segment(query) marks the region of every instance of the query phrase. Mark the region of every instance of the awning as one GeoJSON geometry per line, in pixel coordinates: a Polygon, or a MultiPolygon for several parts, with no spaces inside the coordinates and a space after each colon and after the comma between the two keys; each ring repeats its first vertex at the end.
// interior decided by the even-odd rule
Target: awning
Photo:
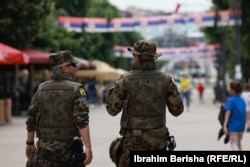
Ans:
{"type": "Polygon", "coordinates": [[[0,44],[0,64],[3,65],[8,65],[23,64],[27,64],[29,63],[29,59],[28,55],[27,55],[21,51],[14,48],[5,44],[1,43],[0,44]]]}
{"type": "Polygon", "coordinates": [[[79,69],[94,69],[97,68],[88,61],[84,59],[77,57],[74,58],[79,62],[80,66],[79,64],[79,69]]]}
{"type": "Polygon", "coordinates": [[[30,60],[30,64],[49,64],[49,56],[50,54],[46,52],[44,52],[37,50],[30,49],[26,49],[22,51],[24,52],[28,55],[30,60]]]}
{"type": "MultiPolygon", "coordinates": [[[[47,64],[48,66],[49,62],[49,59],[50,53],[37,50],[33,49],[26,49],[22,51],[24,52],[29,56],[30,60],[30,64],[47,64]]],[[[80,69],[85,69],[94,68],[87,60],[80,58],[76,57],[76,58],[80,63],[80,69]]]]}
{"type": "Polygon", "coordinates": [[[93,70],[78,70],[76,74],[76,77],[79,78],[94,78],[98,80],[115,80],[119,79],[120,75],[126,72],[128,71],[126,71],[121,69],[117,69],[112,67],[108,64],[104,62],[97,60],[93,60],[95,61],[90,62],[97,68],[93,70]]]}

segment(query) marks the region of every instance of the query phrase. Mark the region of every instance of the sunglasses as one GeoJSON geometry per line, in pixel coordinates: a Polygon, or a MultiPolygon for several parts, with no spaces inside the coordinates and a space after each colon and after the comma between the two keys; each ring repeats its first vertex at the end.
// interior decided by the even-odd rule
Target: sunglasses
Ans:
{"type": "Polygon", "coordinates": [[[77,67],[75,63],[72,63],[65,65],[66,67],[70,66],[77,67]]]}

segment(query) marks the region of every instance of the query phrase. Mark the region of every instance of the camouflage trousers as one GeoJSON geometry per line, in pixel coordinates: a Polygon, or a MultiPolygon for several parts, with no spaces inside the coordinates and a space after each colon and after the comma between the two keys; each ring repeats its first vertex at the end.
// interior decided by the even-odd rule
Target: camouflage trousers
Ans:
{"type": "Polygon", "coordinates": [[[37,151],[33,154],[31,158],[29,158],[26,164],[26,167],[68,167],[70,162],[70,158],[71,152],[65,148],[63,143],[53,142],[55,141],[50,142],[46,142],[40,141],[37,144],[37,151]]]}
{"type": "Polygon", "coordinates": [[[69,165],[69,161],[60,161],[60,159],[59,159],[55,161],[54,161],[50,159],[49,161],[47,157],[42,157],[40,153],[39,155],[38,152],[36,152],[31,156],[33,157],[29,158],[26,164],[26,167],[68,167],[69,165]]]}
{"type": "Polygon", "coordinates": [[[140,135],[142,136],[134,136],[128,133],[122,138],[122,146],[123,152],[119,160],[119,167],[130,167],[130,161],[129,157],[130,151],[159,151],[166,150],[167,141],[166,138],[166,134],[165,132],[155,133],[148,132],[144,132],[140,135]]]}
{"type": "Polygon", "coordinates": [[[52,160],[54,159],[53,157],[49,158],[46,156],[44,156],[44,152],[42,151],[38,151],[40,152],[36,152],[31,156],[33,157],[29,158],[26,164],[26,167],[68,167],[69,165],[69,161],[66,161],[62,159],[64,157],[60,158],[56,159],[58,160],[52,160]]]}

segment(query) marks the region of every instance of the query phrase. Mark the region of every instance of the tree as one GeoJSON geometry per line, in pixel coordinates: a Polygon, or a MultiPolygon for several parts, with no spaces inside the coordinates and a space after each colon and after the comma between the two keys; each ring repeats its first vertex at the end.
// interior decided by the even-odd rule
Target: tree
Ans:
{"type": "MultiPolygon", "coordinates": [[[[90,60],[97,59],[104,61],[116,67],[128,69],[130,65],[130,60],[122,58],[118,58],[114,57],[113,50],[114,45],[127,45],[131,46],[137,40],[143,38],[136,32],[124,32],[116,33],[118,32],[110,33],[87,33],[83,31],[80,35],[74,35],[79,37],[75,38],[75,40],[78,41],[78,38],[82,38],[81,42],[81,49],[79,48],[76,52],[83,57],[90,60]]],[[[120,11],[114,6],[110,4],[108,0],[87,0],[83,1],[79,0],[70,1],[64,0],[57,0],[56,6],[56,10],[64,11],[64,15],[83,17],[94,17],[105,18],[109,21],[115,17],[121,17],[120,11]]]]}
{"type": "MultiPolygon", "coordinates": [[[[205,33],[209,43],[221,43],[223,47],[222,46],[222,51],[221,53],[217,55],[217,61],[221,68],[225,68],[223,69],[228,72],[233,79],[234,75],[235,57],[234,51],[235,49],[235,42],[234,44],[235,38],[234,27],[221,27],[217,26],[217,21],[219,20],[215,20],[214,26],[209,28],[205,28],[203,29],[205,33]],[[225,55],[226,59],[224,57],[225,55]],[[225,59],[225,61],[222,60],[225,59]]],[[[230,8],[230,3],[226,0],[222,0],[218,1],[214,0],[213,1],[214,6],[213,9],[217,16],[218,15],[218,11],[225,10],[229,10],[230,8]]],[[[224,78],[224,73],[221,73],[219,70],[219,74],[223,75],[224,78]]],[[[223,76],[219,76],[221,80],[221,78],[223,76]]]]}
{"type": "Polygon", "coordinates": [[[249,49],[250,41],[250,35],[249,31],[250,23],[250,13],[249,8],[250,6],[249,1],[245,0],[241,0],[241,4],[242,18],[241,35],[241,39],[243,48],[244,48],[242,54],[242,58],[243,76],[246,82],[249,82],[250,74],[250,65],[249,67],[250,61],[250,47],[249,49]]]}
{"type": "Polygon", "coordinates": [[[86,13],[88,9],[89,5],[91,1],[89,0],[69,0],[71,1],[65,0],[55,0],[55,9],[57,10],[61,10],[66,12],[63,14],[61,13],[62,15],[77,16],[75,17],[80,16],[78,17],[86,16],[86,13]]]}
{"type": "Polygon", "coordinates": [[[236,55],[240,53],[240,59],[242,67],[243,80],[245,80],[245,82],[248,82],[250,77],[250,65],[249,67],[250,62],[250,58],[248,55],[250,54],[250,50],[249,46],[250,42],[250,36],[249,32],[250,22],[250,13],[249,8],[250,6],[249,1],[245,0],[240,0],[236,1],[230,0],[231,1],[225,0],[221,0],[219,1],[213,0],[213,2],[215,6],[214,8],[218,10],[222,10],[235,9],[241,10],[242,14],[241,20],[240,33],[239,32],[239,30],[237,26],[231,27],[225,28],[227,27],[221,27],[207,28],[205,29],[206,33],[206,34],[211,41],[218,41],[220,34],[224,34],[225,38],[225,46],[224,50],[227,57],[226,58],[227,66],[227,70],[230,71],[231,76],[233,76],[234,72],[234,68],[235,62],[237,62],[238,61],[236,55]],[[237,44],[237,39],[236,41],[237,34],[239,38],[239,34],[240,34],[240,46],[236,48],[237,44]],[[235,53],[235,51],[237,52],[239,53],[235,53]]]}
{"type": "Polygon", "coordinates": [[[30,46],[31,44],[36,38],[40,32],[45,19],[50,14],[53,9],[54,5],[54,0],[45,0],[41,1],[33,0],[18,0],[20,1],[12,0],[2,0],[0,8],[0,17],[1,15],[0,24],[0,31],[1,41],[15,47],[22,49],[30,46]]]}
{"type": "Polygon", "coordinates": [[[37,37],[32,44],[32,47],[37,49],[46,51],[50,52],[54,52],[60,50],[72,50],[73,53],[77,56],[82,54],[83,53],[78,50],[81,50],[83,41],[87,41],[81,36],[82,35],[74,32],[68,32],[65,28],[61,27],[55,25],[56,21],[56,19],[55,15],[58,13],[54,11],[44,22],[43,26],[41,27],[42,31],[37,37]]]}
{"type": "Polygon", "coordinates": [[[89,33],[83,32],[79,33],[75,32],[69,32],[65,29],[56,25],[58,16],[64,15],[65,16],[92,17],[101,17],[110,20],[115,17],[121,17],[120,11],[114,6],[110,4],[108,0],[73,0],[69,1],[65,0],[45,0],[41,1],[33,0],[19,0],[18,2],[13,0],[1,0],[0,15],[3,16],[0,20],[0,30],[1,42],[5,43],[20,49],[31,48],[52,52],[68,49],[71,50],[74,55],[90,60],[97,59],[102,60],[114,66],[128,68],[130,64],[129,60],[125,59],[121,61],[114,56],[113,51],[113,47],[116,45],[132,45],[137,40],[142,38],[137,32],[115,33],[89,33]]]}

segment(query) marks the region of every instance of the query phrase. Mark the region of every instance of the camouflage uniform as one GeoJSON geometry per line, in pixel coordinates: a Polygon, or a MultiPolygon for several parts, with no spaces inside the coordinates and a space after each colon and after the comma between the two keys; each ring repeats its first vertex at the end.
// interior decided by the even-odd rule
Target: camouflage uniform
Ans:
{"type": "MultiPolygon", "coordinates": [[[[69,160],[71,153],[69,149],[67,149],[66,144],[76,136],[81,137],[77,128],[82,128],[89,124],[89,112],[86,94],[83,85],[74,82],[74,76],[68,73],[61,72],[60,65],[66,62],[76,63],[73,57],[69,51],[62,51],[50,56],[50,63],[52,67],[52,75],[51,80],[41,83],[33,97],[28,109],[28,117],[26,121],[27,131],[36,131],[36,137],[38,138],[37,145],[37,150],[33,157],[37,164],[34,166],[43,167],[65,167],[69,165],[69,160]]],[[[28,159],[27,166],[33,166],[29,165],[32,160],[28,159]]]]}
{"type": "Polygon", "coordinates": [[[168,131],[166,124],[166,105],[170,113],[175,116],[180,115],[183,111],[183,104],[176,86],[169,74],[157,71],[154,60],[161,54],[156,53],[156,45],[150,41],[140,40],[135,43],[134,48],[127,48],[135,55],[144,56],[144,55],[149,57],[143,60],[142,58],[134,63],[131,71],[121,76],[119,80],[116,82],[114,87],[109,90],[106,102],[106,108],[108,113],[113,116],[117,115],[118,113],[122,111],[120,126],[121,126],[120,133],[123,137],[121,142],[123,153],[120,158],[119,167],[129,167],[129,155],[130,151],[166,150],[168,131]]]}

